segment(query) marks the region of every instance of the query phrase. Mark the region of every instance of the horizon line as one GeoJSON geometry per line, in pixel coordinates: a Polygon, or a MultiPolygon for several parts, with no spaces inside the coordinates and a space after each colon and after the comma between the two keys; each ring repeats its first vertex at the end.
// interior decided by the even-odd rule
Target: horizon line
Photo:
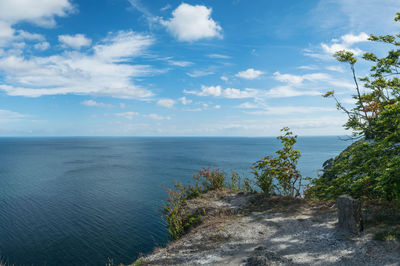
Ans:
{"type": "MultiPolygon", "coordinates": [[[[47,135],[29,136],[20,135],[16,136],[0,136],[0,138],[81,138],[137,138],[275,138],[281,135],[258,136],[240,136],[242,135],[236,136],[201,136],[197,135],[189,136],[178,136],[180,135],[172,136],[164,136],[146,135],[132,136],[126,135],[128,136],[112,135],[59,135],[61,136],[53,135],[47,135]]],[[[330,135],[295,135],[301,137],[352,137],[348,135],[339,135],[334,134],[330,135]]]]}

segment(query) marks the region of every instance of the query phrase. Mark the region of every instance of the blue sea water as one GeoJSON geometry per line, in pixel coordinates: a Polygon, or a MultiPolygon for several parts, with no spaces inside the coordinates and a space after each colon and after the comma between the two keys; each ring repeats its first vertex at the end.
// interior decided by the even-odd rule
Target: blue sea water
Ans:
{"type": "MultiPolygon", "coordinates": [[[[148,137],[144,138],[116,137],[56,137],[52,138],[0,138],[0,257],[3,262],[18,265],[105,265],[109,258],[116,263],[132,263],[140,253],[149,253],[156,247],[167,243],[168,235],[160,210],[166,195],[163,186],[171,184],[172,180],[189,182],[195,172],[204,167],[218,167],[227,171],[233,169],[246,176],[252,163],[264,156],[272,153],[280,147],[280,143],[274,138],[164,138],[148,137]]],[[[316,176],[324,161],[339,154],[349,143],[334,137],[300,137],[297,146],[302,152],[299,168],[304,176],[316,176]]]]}

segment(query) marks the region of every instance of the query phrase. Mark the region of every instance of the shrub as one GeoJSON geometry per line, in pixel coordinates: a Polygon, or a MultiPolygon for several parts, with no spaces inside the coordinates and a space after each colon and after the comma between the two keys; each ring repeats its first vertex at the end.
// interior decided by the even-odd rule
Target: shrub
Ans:
{"type": "Polygon", "coordinates": [[[203,189],[205,192],[211,190],[219,190],[225,187],[225,185],[226,173],[222,171],[219,169],[215,169],[211,171],[210,170],[209,168],[203,168],[203,169],[199,171],[196,175],[194,175],[193,179],[196,180],[196,184],[200,183],[201,182],[203,186],[203,189]]]}
{"type": "MultiPolygon", "coordinates": [[[[173,239],[178,239],[191,227],[197,225],[201,222],[201,217],[198,215],[189,214],[185,212],[185,206],[186,200],[192,199],[197,197],[201,194],[211,190],[219,190],[225,187],[226,174],[218,169],[212,170],[204,168],[194,175],[193,176],[195,183],[194,185],[184,185],[180,182],[174,181],[174,185],[173,189],[167,188],[168,196],[167,202],[164,206],[163,211],[167,225],[168,231],[173,239]]],[[[240,178],[238,174],[233,172],[232,175],[232,180],[236,180],[240,183],[240,178]]]]}
{"type": "MultiPolygon", "coordinates": [[[[252,168],[252,175],[253,173],[255,179],[255,183],[263,192],[264,193],[268,195],[269,194],[272,192],[273,192],[273,177],[270,173],[270,171],[266,171],[264,170],[258,171],[255,165],[252,168]]],[[[250,184],[247,185],[250,186],[250,184]]]]}
{"type": "Polygon", "coordinates": [[[185,231],[183,222],[183,218],[185,213],[184,210],[184,206],[186,198],[186,191],[181,183],[174,181],[174,188],[176,189],[171,189],[167,188],[168,196],[167,202],[164,207],[163,211],[167,224],[167,228],[170,235],[173,239],[177,239],[183,235],[185,231]]]}
{"type": "Polygon", "coordinates": [[[253,173],[255,177],[257,186],[265,193],[276,192],[282,195],[295,197],[299,197],[300,195],[302,177],[300,173],[297,169],[297,163],[301,154],[299,150],[293,150],[296,143],[297,136],[293,136],[293,133],[286,127],[280,130],[284,132],[283,135],[278,137],[284,147],[276,152],[277,156],[267,156],[256,162],[253,166],[253,173]]]}
{"type": "Polygon", "coordinates": [[[311,186],[306,192],[306,196],[321,199],[334,199],[342,194],[348,194],[355,198],[368,199],[377,199],[400,202],[400,146],[395,144],[390,144],[380,141],[366,141],[362,139],[351,145],[335,158],[330,160],[325,163],[325,169],[320,177],[311,181],[311,186]]]}
{"type": "MultiPolygon", "coordinates": [[[[334,55],[338,61],[348,63],[350,67],[355,87],[355,93],[352,97],[357,101],[352,108],[347,108],[342,104],[333,91],[328,91],[323,97],[332,97],[336,102],[336,106],[348,116],[348,120],[344,127],[353,131],[353,136],[361,139],[352,145],[330,162],[319,179],[313,181],[308,195],[323,198],[333,198],[342,193],[346,193],[358,198],[379,199],[400,202],[400,87],[399,70],[400,66],[400,34],[395,35],[384,35],[378,36],[370,35],[369,40],[373,42],[385,43],[390,49],[385,57],[380,58],[372,53],[364,53],[362,59],[372,63],[369,74],[362,78],[356,78],[355,67],[357,59],[351,51],[338,51],[334,55]],[[360,81],[364,88],[359,86],[360,81]]],[[[400,21],[400,13],[396,13],[395,21],[400,21]]]]}
{"type": "Polygon", "coordinates": [[[241,179],[240,175],[236,172],[232,170],[231,171],[231,188],[233,191],[237,191],[241,189],[241,179]]]}
{"type": "Polygon", "coordinates": [[[243,190],[250,193],[255,193],[256,191],[253,187],[254,181],[249,179],[250,178],[245,178],[243,184],[243,190]]]}

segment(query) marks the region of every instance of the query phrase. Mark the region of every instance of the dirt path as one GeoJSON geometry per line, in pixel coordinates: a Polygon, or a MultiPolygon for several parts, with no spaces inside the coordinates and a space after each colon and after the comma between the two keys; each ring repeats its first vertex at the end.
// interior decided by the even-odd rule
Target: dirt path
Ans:
{"type": "Polygon", "coordinates": [[[322,265],[400,265],[400,254],[399,243],[394,241],[373,241],[373,234],[368,229],[359,236],[353,236],[337,231],[335,226],[337,222],[335,207],[311,205],[302,201],[296,201],[277,197],[260,201],[259,196],[244,194],[229,194],[220,200],[217,196],[194,200],[189,204],[189,208],[201,207],[205,209],[207,214],[202,224],[177,241],[170,243],[167,247],[159,249],[141,260],[146,264],[159,265],[322,265]]]}

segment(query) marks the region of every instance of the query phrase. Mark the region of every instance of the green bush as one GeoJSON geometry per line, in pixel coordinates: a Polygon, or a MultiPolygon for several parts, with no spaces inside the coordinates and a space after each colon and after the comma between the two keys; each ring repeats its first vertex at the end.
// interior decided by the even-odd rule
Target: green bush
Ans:
{"type": "Polygon", "coordinates": [[[400,201],[400,146],[394,144],[390,145],[379,141],[366,141],[363,139],[354,143],[347,148],[337,157],[326,162],[322,174],[319,178],[312,180],[310,188],[306,190],[306,196],[321,199],[334,199],[343,194],[348,194],[356,198],[367,199],[379,199],[393,201],[400,201]]]}
{"type": "Polygon", "coordinates": [[[230,187],[233,191],[237,191],[241,189],[241,176],[236,172],[232,170],[231,171],[231,187],[230,187]]]}
{"type": "Polygon", "coordinates": [[[203,189],[204,191],[215,190],[219,190],[225,187],[226,185],[225,186],[226,173],[222,171],[219,169],[214,169],[210,171],[210,169],[208,168],[204,168],[198,172],[193,178],[196,182],[196,184],[200,183],[203,185],[203,189]]]}
{"type": "MultiPolygon", "coordinates": [[[[370,35],[369,40],[373,42],[381,42],[392,48],[385,57],[380,58],[372,53],[364,53],[362,58],[367,61],[373,63],[368,76],[361,78],[357,78],[355,72],[355,66],[357,59],[351,51],[339,51],[334,55],[338,61],[349,64],[354,82],[355,90],[354,98],[357,103],[350,109],[346,108],[335,95],[333,90],[328,92],[323,96],[334,98],[338,109],[343,111],[349,118],[344,128],[353,130],[353,136],[362,138],[350,146],[337,157],[326,163],[323,173],[318,179],[312,181],[312,186],[307,193],[310,197],[327,198],[334,198],[341,194],[346,193],[358,198],[379,199],[400,202],[400,87],[399,70],[400,66],[400,34],[395,35],[386,35],[378,36],[370,35]],[[364,90],[359,86],[359,82],[363,84],[364,90]]],[[[400,13],[396,14],[395,22],[400,20],[400,13]]]]}
{"type": "Polygon", "coordinates": [[[301,185],[302,177],[300,173],[297,169],[297,162],[301,155],[300,150],[293,150],[296,143],[297,136],[293,136],[293,133],[286,127],[280,131],[284,132],[283,135],[278,137],[284,147],[276,152],[277,156],[267,156],[256,162],[253,166],[253,172],[255,179],[255,183],[264,193],[268,194],[272,192],[276,192],[282,195],[295,197],[299,197],[301,194],[301,185]]]}
{"type": "Polygon", "coordinates": [[[256,193],[256,191],[253,187],[254,183],[254,181],[248,178],[245,178],[243,182],[243,190],[246,192],[252,193],[256,193]]]}
{"type": "MultiPolygon", "coordinates": [[[[193,176],[195,183],[194,185],[183,185],[182,183],[174,181],[174,188],[166,188],[168,193],[168,198],[166,203],[164,206],[163,211],[167,225],[168,231],[173,239],[178,239],[191,227],[197,225],[201,222],[201,216],[186,213],[185,208],[186,199],[187,200],[195,198],[208,191],[215,190],[220,190],[225,187],[226,173],[218,169],[211,170],[204,168],[194,175],[193,176]]],[[[240,185],[240,176],[236,173],[232,171],[232,180],[234,183],[235,188],[240,185]]]]}
{"type": "Polygon", "coordinates": [[[254,165],[252,168],[252,174],[254,175],[255,181],[255,185],[260,188],[262,192],[268,195],[273,192],[274,188],[273,183],[273,177],[267,169],[267,171],[263,170],[259,171],[254,165]]]}
{"type": "Polygon", "coordinates": [[[183,220],[185,214],[184,207],[187,195],[187,191],[181,183],[174,181],[174,189],[167,188],[168,196],[167,202],[164,207],[163,211],[167,224],[167,228],[170,235],[173,239],[177,239],[183,235],[185,231],[184,224],[184,218],[183,220]]]}

